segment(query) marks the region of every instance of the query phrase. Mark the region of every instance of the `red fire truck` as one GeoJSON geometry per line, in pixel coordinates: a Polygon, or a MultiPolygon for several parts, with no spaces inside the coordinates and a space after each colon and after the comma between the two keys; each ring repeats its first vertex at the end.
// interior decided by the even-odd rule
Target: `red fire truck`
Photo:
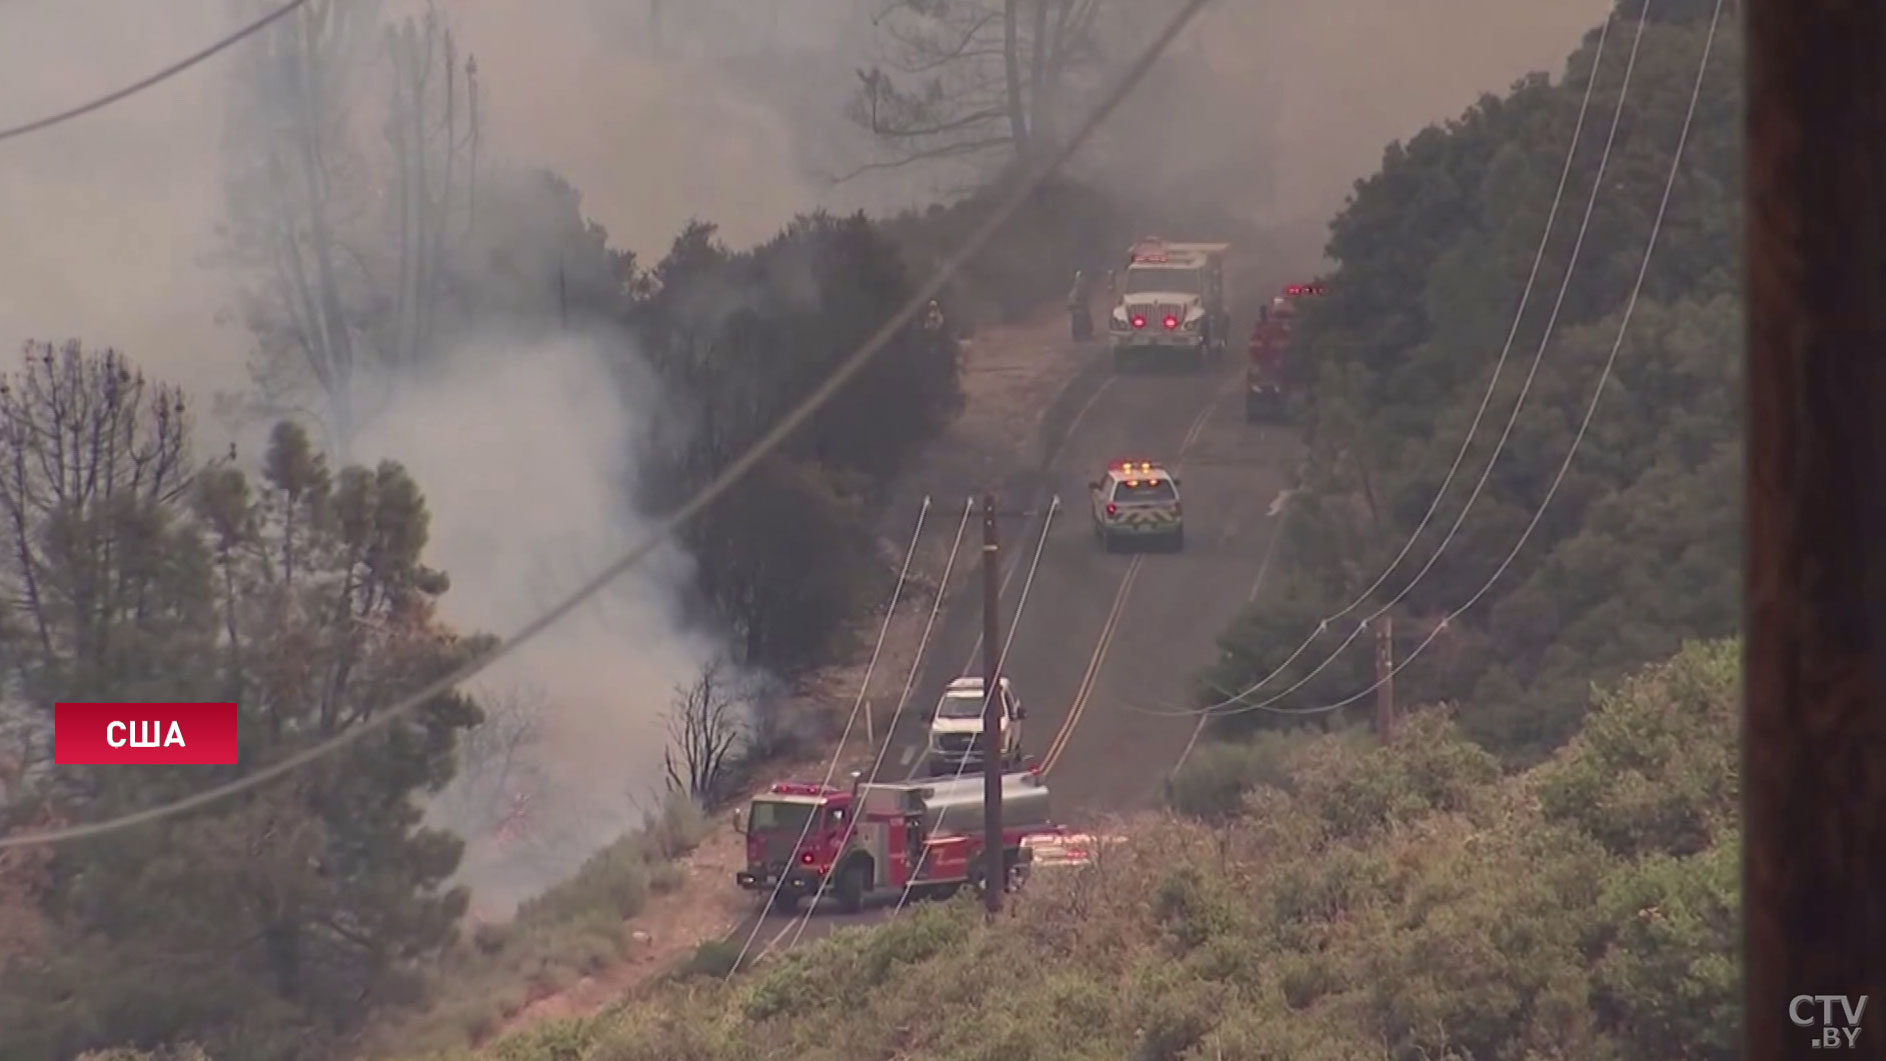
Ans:
{"type": "Polygon", "coordinates": [[[1298,299],[1323,295],[1327,287],[1320,281],[1289,285],[1267,305],[1261,306],[1248,349],[1246,420],[1252,423],[1278,420],[1283,415],[1290,390],[1286,360],[1296,321],[1298,299]]]}
{"type": "MultiPolygon", "coordinates": [[[[984,874],[983,777],[868,784],[856,780],[850,789],[811,783],[780,782],[752,800],[741,826],[747,842],[747,869],[735,875],[740,888],[772,895],[775,907],[789,911],[822,889],[850,913],[877,897],[947,898],[964,885],[980,888],[984,874]]],[[[1028,837],[1064,832],[1049,817],[1048,788],[1038,773],[1032,770],[1004,775],[1002,795],[1005,889],[1020,876],[1028,837]]]]}

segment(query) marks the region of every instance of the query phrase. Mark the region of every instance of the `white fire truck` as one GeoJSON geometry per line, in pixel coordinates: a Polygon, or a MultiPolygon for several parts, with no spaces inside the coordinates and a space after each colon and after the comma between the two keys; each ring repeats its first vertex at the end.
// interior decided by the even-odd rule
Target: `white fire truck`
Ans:
{"type": "Polygon", "coordinates": [[[1165,364],[1180,362],[1197,369],[1209,358],[1221,356],[1227,347],[1230,325],[1224,290],[1224,259],[1231,246],[1227,243],[1179,243],[1149,237],[1131,247],[1126,268],[1117,281],[1118,301],[1110,313],[1109,345],[1118,369],[1137,356],[1165,364]]]}

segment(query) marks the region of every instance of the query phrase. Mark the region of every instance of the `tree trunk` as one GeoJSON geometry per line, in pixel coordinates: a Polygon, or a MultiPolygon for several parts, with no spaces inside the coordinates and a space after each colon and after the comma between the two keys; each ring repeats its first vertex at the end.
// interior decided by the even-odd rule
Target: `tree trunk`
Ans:
{"type": "Polygon", "coordinates": [[[1019,8],[1022,0],[1004,0],[1004,27],[1003,50],[1005,67],[1007,111],[1016,160],[1025,165],[1032,159],[1032,149],[1025,109],[1026,101],[1021,69],[1019,30],[1019,8]]]}

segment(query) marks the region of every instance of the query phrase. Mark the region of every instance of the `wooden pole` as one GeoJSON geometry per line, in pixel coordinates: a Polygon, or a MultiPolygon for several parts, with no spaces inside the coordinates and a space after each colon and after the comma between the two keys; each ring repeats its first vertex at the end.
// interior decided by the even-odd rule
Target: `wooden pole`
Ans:
{"type": "Polygon", "coordinates": [[[992,919],[1000,913],[1006,877],[1003,838],[1002,788],[1004,699],[999,695],[1001,662],[999,553],[996,504],[992,493],[983,497],[983,623],[983,642],[985,697],[983,712],[983,770],[985,807],[984,898],[987,915],[992,919]]]}
{"type": "Polygon", "coordinates": [[[1745,0],[1747,43],[1747,368],[1744,926],[1745,1059],[1821,1057],[1819,1003],[1798,1007],[1811,1026],[1795,1024],[1790,1003],[1800,995],[1870,996],[1860,1037],[1844,1056],[1886,1057],[1886,1028],[1877,1017],[1886,1000],[1886,5],[1856,0],[1745,0]]]}
{"type": "Polygon", "coordinates": [[[1395,710],[1393,644],[1393,617],[1384,613],[1374,621],[1376,638],[1376,727],[1379,738],[1384,742],[1392,740],[1395,728],[1395,710]]]}

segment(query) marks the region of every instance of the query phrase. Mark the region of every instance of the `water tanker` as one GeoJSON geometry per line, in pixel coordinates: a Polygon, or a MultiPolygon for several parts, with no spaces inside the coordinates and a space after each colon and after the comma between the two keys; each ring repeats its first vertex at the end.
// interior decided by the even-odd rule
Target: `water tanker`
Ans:
{"type": "MultiPolygon", "coordinates": [[[[945,898],[963,885],[981,886],[985,874],[982,777],[885,784],[861,784],[851,791],[784,783],[754,800],[746,826],[749,868],[735,876],[740,887],[769,893],[779,905],[792,906],[808,896],[832,896],[845,910],[857,910],[868,898],[945,898]]],[[[1037,773],[1006,774],[1003,781],[1004,888],[1023,859],[1023,842],[1027,837],[1061,831],[1050,817],[1049,789],[1037,773]]]]}

